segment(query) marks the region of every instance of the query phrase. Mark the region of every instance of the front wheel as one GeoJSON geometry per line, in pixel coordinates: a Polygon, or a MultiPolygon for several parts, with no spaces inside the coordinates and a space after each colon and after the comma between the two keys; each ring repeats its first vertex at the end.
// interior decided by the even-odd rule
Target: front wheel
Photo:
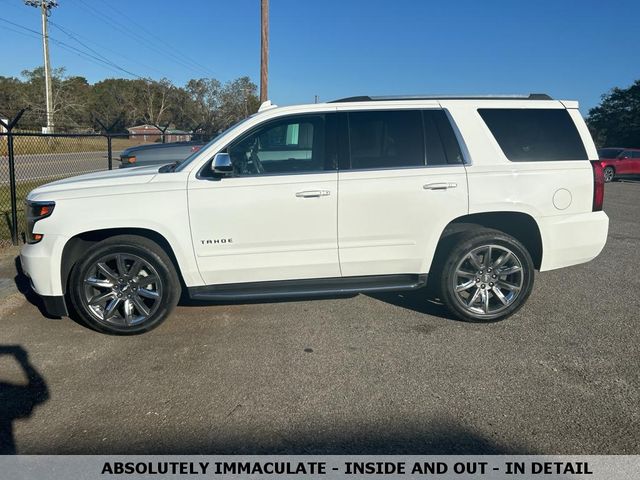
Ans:
{"type": "Polygon", "coordinates": [[[129,236],[124,235],[111,238],[97,244],[90,254],[73,268],[70,280],[69,292],[72,305],[79,318],[93,328],[103,332],[122,335],[143,333],[156,327],[166,318],[177,303],[180,293],[180,284],[174,267],[168,256],[157,244],[143,237],[129,236]]]}
{"type": "Polygon", "coordinates": [[[442,300],[455,315],[464,320],[474,322],[491,322],[505,319],[522,307],[532,290],[534,278],[534,266],[530,255],[524,246],[516,239],[502,232],[485,229],[464,234],[452,249],[443,266],[440,289],[442,300]]]}

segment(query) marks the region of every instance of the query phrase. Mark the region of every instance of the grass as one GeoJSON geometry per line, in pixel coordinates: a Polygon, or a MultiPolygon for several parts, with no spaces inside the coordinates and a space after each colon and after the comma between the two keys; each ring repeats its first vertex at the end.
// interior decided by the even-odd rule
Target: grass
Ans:
{"type": "MultiPolygon", "coordinates": [[[[103,151],[107,152],[107,141],[105,137],[82,136],[78,137],[53,137],[27,136],[14,136],[14,149],[15,155],[60,153],[73,153],[103,151]]],[[[144,143],[141,139],[129,138],[112,138],[112,151],[118,151],[126,148],[144,143]]],[[[0,156],[8,156],[7,136],[0,136],[0,156]]]]}

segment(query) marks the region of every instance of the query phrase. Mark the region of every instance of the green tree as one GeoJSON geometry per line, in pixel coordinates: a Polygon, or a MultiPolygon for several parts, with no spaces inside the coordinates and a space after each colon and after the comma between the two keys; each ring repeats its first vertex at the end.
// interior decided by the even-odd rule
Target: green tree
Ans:
{"type": "Polygon", "coordinates": [[[615,88],[603,95],[600,105],[590,110],[587,121],[597,146],[640,147],[640,80],[636,80],[631,86],[625,89],[615,88]]]}
{"type": "Polygon", "coordinates": [[[193,79],[188,82],[185,89],[189,96],[191,101],[189,106],[190,110],[188,115],[193,127],[210,134],[214,134],[221,128],[220,121],[220,114],[221,96],[222,85],[218,80],[210,78],[202,78],[200,79],[193,79]]]}
{"type": "Polygon", "coordinates": [[[87,103],[87,108],[91,116],[92,120],[91,126],[98,131],[101,128],[96,118],[106,125],[110,125],[115,124],[115,129],[123,132],[125,128],[141,122],[142,113],[139,104],[139,93],[143,86],[136,86],[136,81],[124,79],[105,79],[93,85],[87,103]]]}
{"type": "Polygon", "coordinates": [[[222,129],[227,128],[242,119],[258,111],[260,103],[257,94],[257,87],[249,78],[245,76],[226,83],[222,89],[220,95],[220,125],[222,129]]]}
{"type": "MultiPolygon", "coordinates": [[[[241,77],[223,84],[215,78],[192,79],[183,87],[177,87],[165,78],[158,80],[109,78],[91,85],[84,77],[66,75],[64,67],[52,71],[53,89],[54,122],[58,130],[101,130],[99,121],[106,125],[115,124],[116,131],[125,131],[127,127],[144,123],[194,130],[213,135],[257,111],[259,104],[256,85],[247,77],[241,77]]],[[[44,71],[42,67],[22,71],[22,79],[0,76],[0,114],[10,118],[22,108],[29,107],[30,111],[21,120],[19,128],[39,130],[45,123],[45,100],[44,71]]]]}
{"type": "MultiPolygon", "coordinates": [[[[78,76],[72,77],[67,76],[64,68],[53,69],[52,75],[53,107],[53,115],[56,126],[63,128],[76,128],[87,125],[88,117],[86,109],[86,102],[90,87],[86,79],[78,76]]],[[[21,75],[25,79],[20,90],[20,101],[22,108],[27,107],[31,108],[29,114],[20,125],[24,127],[34,127],[30,123],[44,124],[46,114],[44,68],[38,67],[31,70],[24,70],[21,75]]]]}
{"type": "Polygon", "coordinates": [[[144,123],[159,126],[164,126],[174,122],[170,115],[175,102],[177,89],[168,79],[163,78],[158,81],[148,79],[143,81],[138,85],[143,85],[141,98],[142,102],[142,114],[144,123]]]}
{"type": "Polygon", "coordinates": [[[23,83],[18,79],[14,77],[8,77],[0,76],[0,116],[4,118],[12,118],[20,109],[24,107],[22,100],[22,95],[23,83]]]}

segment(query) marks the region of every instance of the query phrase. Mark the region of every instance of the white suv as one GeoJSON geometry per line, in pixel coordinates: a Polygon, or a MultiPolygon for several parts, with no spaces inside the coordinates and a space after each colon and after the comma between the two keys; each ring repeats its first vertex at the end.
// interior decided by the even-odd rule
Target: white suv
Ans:
{"type": "Polygon", "coordinates": [[[532,290],[535,270],[544,271],[591,261],[607,242],[608,218],[602,210],[603,180],[597,152],[575,101],[556,101],[541,93],[520,97],[375,97],[354,97],[328,103],[277,108],[266,102],[255,115],[237,124],[181,163],[83,175],[42,186],[29,193],[27,242],[21,253],[22,267],[51,314],[66,315],[69,307],[91,327],[108,333],[131,334],[151,330],[167,317],[183,292],[198,301],[310,296],[318,294],[418,289],[429,284],[442,302],[461,319],[483,322],[501,320],[521,308],[532,290]]]}

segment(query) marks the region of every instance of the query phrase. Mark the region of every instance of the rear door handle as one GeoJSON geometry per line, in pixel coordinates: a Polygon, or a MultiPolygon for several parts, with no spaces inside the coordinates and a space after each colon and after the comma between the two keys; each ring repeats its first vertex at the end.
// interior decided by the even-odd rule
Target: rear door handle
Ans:
{"type": "Polygon", "coordinates": [[[457,183],[451,182],[441,182],[437,183],[432,183],[423,185],[423,189],[428,190],[443,190],[452,189],[457,187],[457,183]]]}
{"type": "Polygon", "coordinates": [[[304,191],[298,192],[294,195],[299,198],[314,198],[324,196],[329,196],[331,191],[327,190],[307,190],[309,191],[304,191]]]}

